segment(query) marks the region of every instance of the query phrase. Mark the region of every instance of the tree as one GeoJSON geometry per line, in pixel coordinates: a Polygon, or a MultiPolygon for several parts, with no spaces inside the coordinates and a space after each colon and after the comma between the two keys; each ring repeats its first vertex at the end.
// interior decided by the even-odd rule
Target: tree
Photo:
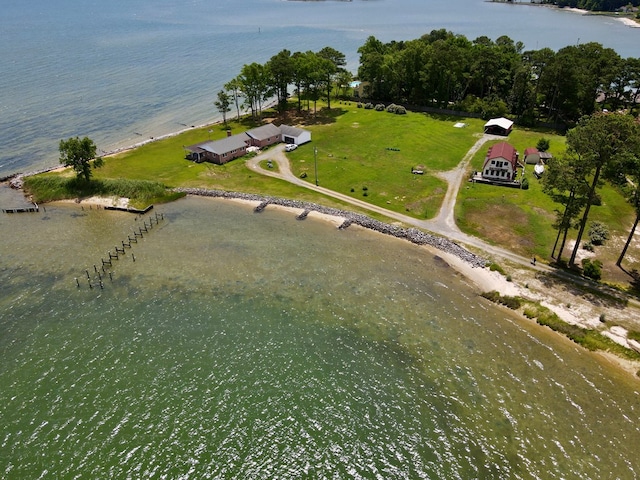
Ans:
{"type": "MultiPolygon", "coordinates": [[[[615,264],[620,267],[635,233],[637,227],[640,220],[640,139],[637,140],[635,151],[624,157],[621,162],[614,166],[607,174],[620,188],[629,203],[633,206],[635,214],[635,219],[623,248],[615,264]]],[[[637,125],[638,135],[640,135],[640,126],[637,125]]]]}
{"type": "Polygon", "coordinates": [[[226,115],[231,109],[230,107],[231,103],[231,96],[224,91],[225,90],[220,90],[217,95],[217,99],[214,103],[216,107],[223,117],[223,122],[226,126],[227,122],[226,115]]]}
{"type": "Polygon", "coordinates": [[[584,163],[574,154],[569,151],[566,155],[554,159],[554,161],[548,164],[546,173],[543,178],[543,191],[551,197],[553,201],[563,206],[562,210],[556,210],[556,220],[553,225],[558,231],[551,255],[558,263],[562,263],[562,256],[569,231],[575,224],[576,219],[585,205],[588,193],[588,184],[584,179],[584,163]],[[556,258],[556,250],[560,241],[560,245],[556,258]]]}
{"type": "Polygon", "coordinates": [[[345,55],[331,47],[323,47],[318,53],[318,56],[328,61],[328,63],[324,63],[324,72],[325,77],[324,80],[327,91],[327,108],[330,109],[330,101],[332,85],[333,85],[334,76],[341,71],[346,64],[345,55]]]}
{"type": "Polygon", "coordinates": [[[550,146],[550,141],[546,138],[543,137],[538,140],[537,145],[536,147],[538,151],[542,152],[546,152],[549,150],[550,146]]]}
{"type": "Polygon", "coordinates": [[[241,70],[241,73],[238,79],[240,83],[240,88],[245,98],[245,103],[250,109],[254,119],[261,117],[262,109],[262,103],[269,95],[271,91],[268,84],[267,68],[263,65],[254,62],[248,65],[244,65],[241,70]]]}
{"type": "Polygon", "coordinates": [[[240,121],[240,116],[239,101],[241,94],[241,82],[238,77],[236,77],[224,85],[224,87],[227,91],[231,93],[236,109],[237,113],[237,120],[240,121]]]}
{"type": "Polygon", "coordinates": [[[80,139],[76,137],[65,140],[61,140],[59,144],[60,160],[61,164],[72,167],[79,179],[83,179],[89,182],[92,172],[92,168],[98,168],[103,165],[103,161],[101,157],[96,157],[96,153],[97,149],[95,143],[87,137],[80,139]]]}
{"type": "Polygon", "coordinates": [[[596,198],[596,191],[601,181],[601,174],[614,162],[618,162],[637,151],[637,146],[640,141],[640,133],[637,122],[629,115],[622,114],[605,113],[582,118],[576,127],[567,132],[567,140],[568,150],[574,152],[585,165],[587,174],[591,179],[587,201],[580,226],[576,242],[568,265],[573,267],[583,233],[585,229],[590,209],[596,198]]]}
{"type": "Polygon", "coordinates": [[[284,49],[270,59],[266,65],[271,86],[275,92],[277,97],[279,111],[283,112],[286,108],[288,93],[288,85],[292,82],[294,77],[293,73],[294,63],[289,50],[284,49]]]}

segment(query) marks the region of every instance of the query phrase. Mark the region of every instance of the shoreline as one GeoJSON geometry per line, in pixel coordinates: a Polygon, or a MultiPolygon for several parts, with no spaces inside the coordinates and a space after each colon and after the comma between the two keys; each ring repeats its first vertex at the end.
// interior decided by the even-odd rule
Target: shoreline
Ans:
{"type": "MultiPolygon", "coordinates": [[[[508,279],[497,271],[493,271],[488,268],[488,261],[472,253],[449,239],[410,228],[400,227],[372,219],[364,215],[307,202],[250,194],[212,190],[183,188],[175,190],[189,195],[229,200],[249,205],[256,211],[260,211],[268,206],[291,212],[298,217],[305,212],[331,224],[339,229],[345,229],[352,225],[402,240],[409,241],[444,261],[449,266],[477,288],[480,293],[497,290],[503,296],[516,296],[541,305],[553,312],[564,322],[591,330],[600,323],[598,310],[580,296],[563,290],[558,299],[545,293],[545,285],[536,279],[526,278],[519,282],[508,279]]],[[[619,368],[638,380],[640,362],[624,358],[604,350],[591,351],[583,347],[585,351],[596,355],[619,368]]],[[[626,338],[624,328],[615,325],[600,333],[626,348],[632,349],[626,338]]],[[[512,313],[519,316],[523,321],[530,322],[542,328],[548,328],[527,317],[521,311],[507,310],[512,313]]],[[[562,333],[553,332],[567,341],[574,343],[562,333]]]]}

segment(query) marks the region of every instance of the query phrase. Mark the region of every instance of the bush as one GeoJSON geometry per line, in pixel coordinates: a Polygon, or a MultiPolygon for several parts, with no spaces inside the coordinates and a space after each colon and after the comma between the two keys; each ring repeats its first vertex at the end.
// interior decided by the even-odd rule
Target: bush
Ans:
{"type": "Polygon", "coordinates": [[[407,113],[405,107],[391,103],[390,105],[386,107],[386,111],[390,113],[399,114],[405,114],[407,113]]]}
{"type": "Polygon", "coordinates": [[[596,280],[600,280],[602,271],[602,263],[598,260],[591,261],[591,260],[587,258],[582,260],[583,275],[589,278],[596,280]]]}
{"type": "Polygon", "coordinates": [[[506,275],[505,271],[504,270],[501,266],[496,263],[491,263],[489,266],[490,271],[495,271],[499,272],[502,276],[506,275]]]}
{"type": "Polygon", "coordinates": [[[538,151],[543,152],[545,152],[549,150],[550,144],[549,140],[545,138],[540,138],[537,143],[536,147],[538,151]]]}
{"type": "Polygon", "coordinates": [[[384,111],[385,109],[385,108],[384,104],[378,104],[375,106],[375,110],[378,111],[384,111]]]}
{"type": "Polygon", "coordinates": [[[523,178],[521,184],[521,188],[524,190],[528,190],[529,188],[529,182],[527,177],[523,178]]]}
{"type": "Polygon", "coordinates": [[[366,103],[364,107],[364,109],[373,109],[374,107],[375,106],[371,103],[366,103]]]}
{"type": "Polygon", "coordinates": [[[593,221],[590,225],[588,232],[590,242],[594,245],[603,245],[605,241],[609,238],[609,232],[607,227],[602,223],[597,221],[593,221]]]}
{"type": "Polygon", "coordinates": [[[582,248],[585,250],[592,252],[594,251],[594,247],[592,242],[591,244],[590,240],[589,242],[584,242],[582,248]]]}
{"type": "Polygon", "coordinates": [[[495,291],[490,291],[482,294],[483,297],[491,301],[505,306],[513,310],[518,310],[521,306],[521,300],[519,297],[505,296],[501,296],[499,292],[495,291]]]}
{"type": "Polygon", "coordinates": [[[360,102],[357,103],[357,108],[363,108],[363,104],[360,102]]]}

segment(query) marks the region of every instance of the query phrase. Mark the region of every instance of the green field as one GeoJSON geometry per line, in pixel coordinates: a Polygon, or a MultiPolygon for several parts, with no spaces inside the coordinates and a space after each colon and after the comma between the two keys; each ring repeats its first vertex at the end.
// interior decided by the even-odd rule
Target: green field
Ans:
{"type": "MultiPolygon", "coordinates": [[[[352,102],[339,102],[329,111],[321,108],[316,115],[305,113],[298,117],[293,107],[284,118],[277,118],[274,112],[265,112],[265,121],[303,125],[312,132],[312,141],[287,154],[294,174],[300,176],[306,173],[306,182],[315,183],[316,171],[319,185],[387,209],[422,219],[432,218],[437,214],[448,185],[435,174],[453,169],[482,134],[484,120],[411,113],[400,115],[361,108],[352,102]],[[423,170],[423,175],[411,174],[414,167],[423,170]],[[453,128],[456,122],[467,123],[465,128],[453,128]]],[[[358,209],[331,198],[249,170],[241,158],[224,165],[198,164],[186,160],[184,146],[211,139],[224,138],[227,128],[219,124],[195,129],[105,158],[104,167],[94,171],[94,178],[113,193],[133,190],[134,201],[138,206],[150,200],[163,201],[155,189],[158,183],[167,187],[196,187],[254,193],[304,200],[352,210],[358,209]]],[[[533,168],[529,165],[525,168],[530,188],[526,190],[468,183],[461,186],[455,213],[458,226],[464,231],[526,257],[533,256],[548,262],[556,233],[552,226],[557,206],[542,191],[541,182],[533,176],[533,168]]],[[[633,219],[633,211],[616,190],[606,185],[601,192],[603,206],[593,207],[590,219],[605,222],[613,239],[596,251],[596,255],[605,265],[605,280],[628,282],[628,277],[613,265],[633,219]]],[[[523,155],[524,149],[535,145],[542,136],[550,141],[550,152],[557,157],[565,151],[565,137],[552,133],[516,128],[507,140],[523,155]]],[[[74,196],[73,192],[55,185],[49,180],[46,187],[48,195],[37,197],[40,187],[31,182],[26,185],[39,201],[74,196]]],[[[475,154],[468,171],[480,170],[490,142],[475,154]]],[[[256,126],[248,118],[239,122],[230,122],[229,127],[234,134],[256,126]]],[[[68,182],[72,176],[70,172],[44,175],[68,182]]],[[[640,264],[631,258],[628,269],[640,268],[640,264]]]]}
{"type": "Polygon", "coordinates": [[[288,154],[295,175],[307,174],[307,181],[315,182],[315,167],[314,148],[317,148],[317,168],[319,185],[391,210],[422,219],[431,218],[436,215],[447,188],[446,182],[438,178],[434,174],[454,168],[477,140],[484,122],[478,119],[440,118],[418,113],[400,115],[358,108],[353,103],[337,105],[339,112],[334,123],[321,124],[313,128],[313,142],[288,154]],[[464,122],[469,125],[464,128],[453,128],[455,122],[464,122]],[[411,170],[417,167],[424,171],[424,175],[414,175],[411,170]]]}

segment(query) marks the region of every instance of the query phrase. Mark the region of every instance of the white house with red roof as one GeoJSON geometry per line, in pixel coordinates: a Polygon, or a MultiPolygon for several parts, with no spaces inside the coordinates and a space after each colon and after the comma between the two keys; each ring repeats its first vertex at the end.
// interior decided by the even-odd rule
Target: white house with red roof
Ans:
{"type": "Polygon", "coordinates": [[[500,142],[490,147],[485,158],[481,174],[483,179],[491,181],[506,182],[515,182],[518,164],[518,152],[513,146],[505,142],[500,142]]]}

